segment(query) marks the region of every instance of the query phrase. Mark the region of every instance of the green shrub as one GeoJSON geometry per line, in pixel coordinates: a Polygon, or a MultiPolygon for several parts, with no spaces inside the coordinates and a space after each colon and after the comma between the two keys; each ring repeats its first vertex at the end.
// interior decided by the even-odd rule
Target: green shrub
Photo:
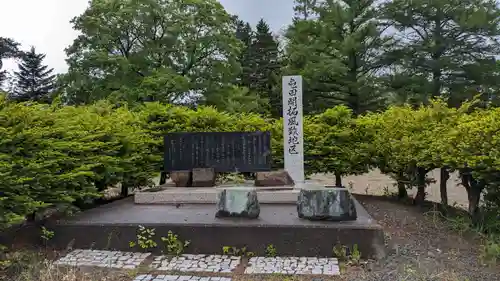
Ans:
{"type": "MultiPolygon", "coordinates": [[[[34,103],[9,103],[0,95],[0,215],[0,228],[23,221],[26,216],[42,208],[63,204],[73,204],[102,196],[102,192],[111,186],[122,185],[122,194],[126,195],[128,189],[149,185],[162,167],[163,149],[163,136],[168,132],[239,131],[271,131],[273,168],[283,167],[283,120],[268,119],[251,113],[231,114],[218,111],[211,107],[188,108],[156,103],[146,103],[134,109],[102,101],[88,106],[41,105],[34,103]]],[[[500,214],[500,108],[472,109],[473,102],[456,109],[448,108],[443,100],[435,100],[430,105],[417,108],[406,106],[393,106],[383,112],[373,113],[354,118],[350,109],[340,105],[317,115],[304,117],[304,146],[306,173],[336,173],[338,183],[342,176],[367,172],[369,168],[376,167],[395,178],[403,189],[417,186],[422,200],[427,182],[427,171],[438,168],[461,171],[462,182],[469,192],[470,206],[469,211],[477,223],[481,219],[492,231],[500,231],[497,221],[500,214]],[[478,197],[484,195],[483,211],[480,217],[478,197]]]]}

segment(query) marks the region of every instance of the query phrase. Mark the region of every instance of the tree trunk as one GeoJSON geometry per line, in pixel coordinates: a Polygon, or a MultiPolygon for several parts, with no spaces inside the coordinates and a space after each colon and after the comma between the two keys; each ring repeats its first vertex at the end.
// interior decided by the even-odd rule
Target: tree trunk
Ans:
{"type": "Polygon", "coordinates": [[[166,183],[167,177],[167,173],[163,171],[162,170],[160,177],[159,185],[164,185],[166,183]]]}
{"type": "Polygon", "coordinates": [[[26,216],[26,220],[29,222],[34,222],[36,219],[36,212],[33,212],[31,213],[26,216]]]}
{"type": "Polygon", "coordinates": [[[123,198],[127,197],[129,194],[129,184],[124,182],[122,182],[121,187],[121,191],[120,196],[123,198]]]}
{"type": "Polygon", "coordinates": [[[441,202],[443,206],[447,206],[448,204],[447,186],[447,182],[450,177],[450,174],[448,169],[443,167],[443,168],[440,169],[440,190],[441,202]]]}
{"type": "Polygon", "coordinates": [[[102,180],[98,180],[94,181],[94,184],[97,190],[100,191],[105,191],[107,187],[106,184],[106,182],[103,178],[102,180]]]}
{"type": "Polygon", "coordinates": [[[481,222],[481,214],[479,206],[481,191],[479,188],[476,188],[472,187],[468,193],[468,204],[469,202],[468,210],[473,224],[476,225],[481,222]]]}
{"type": "Polygon", "coordinates": [[[417,168],[417,192],[414,199],[414,204],[422,206],[425,200],[425,188],[426,186],[425,179],[427,172],[422,168],[417,168]]]}
{"type": "Polygon", "coordinates": [[[398,193],[398,197],[399,199],[403,199],[408,197],[408,195],[405,184],[401,181],[397,181],[398,193]]]}
{"type": "Polygon", "coordinates": [[[462,169],[460,172],[461,182],[467,192],[468,200],[468,211],[471,218],[473,224],[476,225],[480,222],[481,218],[481,214],[479,206],[480,198],[482,191],[482,187],[473,177],[469,169],[462,169]]]}
{"type": "Polygon", "coordinates": [[[336,187],[342,187],[342,179],[340,174],[339,173],[335,173],[335,183],[336,187]]]}

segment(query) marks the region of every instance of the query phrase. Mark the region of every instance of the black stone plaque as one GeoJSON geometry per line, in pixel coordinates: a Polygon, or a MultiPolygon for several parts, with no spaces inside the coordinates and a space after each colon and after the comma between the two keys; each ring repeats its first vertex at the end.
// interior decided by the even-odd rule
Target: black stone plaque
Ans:
{"type": "Polygon", "coordinates": [[[164,152],[164,167],[166,172],[173,171],[190,170],[194,168],[214,168],[216,172],[250,172],[267,171],[271,170],[271,139],[270,132],[199,132],[195,133],[172,133],[165,135],[164,140],[165,151],[164,152]]]}

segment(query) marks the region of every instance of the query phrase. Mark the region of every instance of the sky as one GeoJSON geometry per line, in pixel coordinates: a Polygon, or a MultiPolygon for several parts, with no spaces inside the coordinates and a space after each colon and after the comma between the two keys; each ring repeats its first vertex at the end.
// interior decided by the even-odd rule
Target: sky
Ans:
{"type": "MultiPolygon", "coordinates": [[[[71,44],[78,34],[72,27],[69,21],[74,17],[82,13],[88,5],[88,0],[0,0],[0,37],[9,37],[22,44],[22,49],[29,49],[31,45],[36,47],[37,51],[46,54],[45,63],[54,69],[58,74],[67,71],[64,49],[71,44]]],[[[279,32],[290,23],[293,13],[293,0],[219,0],[229,13],[238,15],[241,19],[249,22],[254,25],[262,18],[268,22],[274,32],[279,32]]],[[[16,70],[16,62],[12,61],[4,61],[4,69],[16,70]]]]}

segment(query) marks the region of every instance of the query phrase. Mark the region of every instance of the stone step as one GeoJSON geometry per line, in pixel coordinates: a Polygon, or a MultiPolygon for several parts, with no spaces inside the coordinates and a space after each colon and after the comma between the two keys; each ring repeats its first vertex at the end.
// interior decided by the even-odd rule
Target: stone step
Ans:
{"type": "MultiPolygon", "coordinates": [[[[134,195],[134,200],[135,204],[215,204],[217,201],[217,194],[220,190],[214,189],[208,190],[194,190],[172,191],[146,192],[139,192],[134,195]]],[[[258,191],[258,199],[260,204],[283,204],[296,203],[299,194],[299,190],[288,190],[284,191],[258,191]]]]}
{"type": "Polygon", "coordinates": [[[180,188],[168,186],[158,187],[152,189],[153,191],[144,190],[134,194],[134,204],[215,204],[217,201],[216,195],[223,189],[228,188],[255,188],[258,193],[258,199],[260,204],[295,204],[301,189],[327,188],[328,187],[308,180],[307,183],[297,184],[293,187],[285,186],[270,186],[258,187],[246,185],[225,185],[217,187],[187,188],[180,188]]]}

